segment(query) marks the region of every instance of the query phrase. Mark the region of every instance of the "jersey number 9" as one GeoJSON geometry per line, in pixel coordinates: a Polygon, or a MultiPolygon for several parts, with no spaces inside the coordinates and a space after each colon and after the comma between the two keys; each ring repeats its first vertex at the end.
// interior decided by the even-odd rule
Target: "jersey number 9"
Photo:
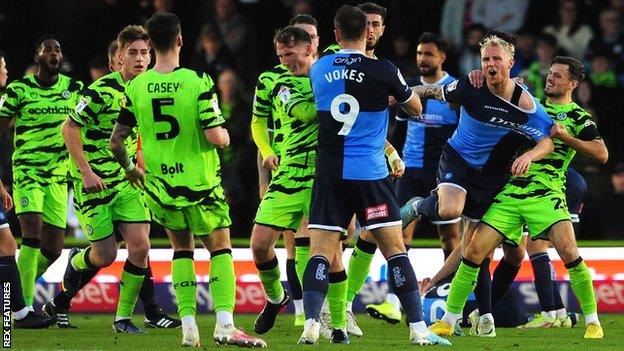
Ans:
{"type": "Polygon", "coordinates": [[[180,131],[180,127],[178,121],[174,116],[165,114],[162,113],[162,106],[173,106],[174,102],[173,98],[159,98],[155,99],[152,99],[152,109],[155,122],[164,122],[169,124],[169,130],[166,132],[156,133],[156,140],[165,140],[172,139],[178,136],[180,131]]]}
{"type": "Polygon", "coordinates": [[[343,123],[343,125],[337,135],[348,135],[352,128],[359,113],[360,108],[359,103],[355,97],[349,94],[339,94],[332,101],[330,109],[330,112],[333,118],[337,121],[343,123]]]}

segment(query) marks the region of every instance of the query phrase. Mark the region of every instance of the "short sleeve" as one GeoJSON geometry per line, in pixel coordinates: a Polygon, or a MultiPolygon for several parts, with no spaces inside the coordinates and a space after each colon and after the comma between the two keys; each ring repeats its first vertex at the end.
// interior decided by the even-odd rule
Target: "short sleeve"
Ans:
{"type": "Polygon", "coordinates": [[[92,89],[88,88],[82,91],[75,107],[69,114],[69,118],[77,124],[83,126],[90,124],[106,104],[105,98],[92,89]]]}
{"type": "Polygon", "coordinates": [[[581,117],[576,124],[573,132],[575,137],[581,140],[585,141],[589,141],[602,138],[597,129],[596,124],[590,114],[585,112],[581,117]]]}
{"type": "Polygon", "coordinates": [[[122,108],[120,112],[119,116],[117,119],[117,123],[132,128],[136,126],[137,124],[136,118],[134,113],[126,108],[122,108]]]}
{"type": "Polygon", "coordinates": [[[267,84],[269,80],[263,73],[258,79],[255,90],[254,94],[252,112],[255,116],[268,118],[271,113],[271,105],[269,97],[270,92],[267,84]]]}
{"type": "Polygon", "coordinates": [[[5,92],[0,98],[0,118],[6,118],[10,119],[17,113],[19,104],[20,98],[18,93],[19,89],[16,89],[16,85],[10,84],[7,88],[5,92]]]}
{"type": "Polygon", "coordinates": [[[404,103],[408,101],[411,97],[413,93],[402,75],[400,71],[395,65],[388,61],[388,82],[390,94],[400,103],[404,103]]]}
{"type": "Polygon", "coordinates": [[[468,77],[463,77],[453,81],[444,85],[443,86],[443,95],[445,101],[454,103],[463,104],[466,100],[468,86],[467,85],[468,77]]]}
{"type": "Polygon", "coordinates": [[[208,75],[203,74],[200,84],[199,92],[197,100],[199,121],[202,129],[208,129],[220,126],[226,122],[220,110],[217,96],[213,81],[208,75]]]}

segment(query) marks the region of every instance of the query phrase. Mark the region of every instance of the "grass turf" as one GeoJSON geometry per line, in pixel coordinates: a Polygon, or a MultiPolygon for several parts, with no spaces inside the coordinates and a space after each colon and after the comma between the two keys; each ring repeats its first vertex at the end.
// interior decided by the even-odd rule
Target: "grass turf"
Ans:
{"type": "MultiPolygon", "coordinates": [[[[148,334],[140,335],[114,334],[111,329],[112,315],[76,315],[71,316],[71,321],[80,329],[62,330],[52,328],[45,330],[12,330],[13,348],[23,350],[111,350],[119,349],[146,350],[150,351],[180,348],[181,330],[160,330],[148,329],[148,334]]],[[[606,336],[601,340],[583,340],[584,322],[571,329],[542,329],[534,330],[497,328],[497,338],[459,337],[451,337],[452,348],[464,350],[546,350],[550,351],[563,350],[618,350],[624,343],[624,314],[602,314],[601,319],[606,336]]],[[[354,350],[361,351],[386,349],[391,350],[404,349],[411,346],[408,339],[408,331],[404,324],[392,325],[371,318],[366,315],[357,315],[358,322],[365,335],[361,338],[351,337],[351,345],[333,345],[321,337],[313,350],[354,350]]],[[[271,350],[303,350],[311,346],[296,345],[302,329],[292,326],[294,319],[293,315],[281,315],[272,331],[263,336],[271,350]]],[[[212,333],[215,319],[213,315],[199,315],[198,320],[203,349],[213,349],[217,347],[212,340],[212,333]]],[[[254,315],[243,314],[234,316],[238,325],[248,331],[253,330],[254,315]]],[[[135,322],[141,322],[143,317],[138,315],[133,318],[135,322]]]]}

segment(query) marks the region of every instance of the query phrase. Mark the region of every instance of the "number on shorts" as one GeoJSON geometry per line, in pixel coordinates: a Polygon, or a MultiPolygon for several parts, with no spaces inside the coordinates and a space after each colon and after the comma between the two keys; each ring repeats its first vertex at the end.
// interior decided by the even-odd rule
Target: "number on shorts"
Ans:
{"type": "Polygon", "coordinates": [[[348,135],[352,128],[359,113],[360,108],[359,103],[355,97],[349,94],[340,94],[333,99],[331,104],[330,111],[333,118],[337,121],[343,123],[342,129],[338,132],[338,135],[348,135]],[[347,112],[343,112],[340,110],[341,105],[346,105],[347,112]]]}

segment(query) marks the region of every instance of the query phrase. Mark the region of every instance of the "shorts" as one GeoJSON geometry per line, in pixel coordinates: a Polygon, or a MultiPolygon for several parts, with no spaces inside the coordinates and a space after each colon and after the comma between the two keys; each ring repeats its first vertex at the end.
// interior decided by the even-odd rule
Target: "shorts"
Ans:
{"type": "Polygon", "coordinates": [[[368,230],[397,225],[401,225],[401,217],[397,199],[392,180],[388,178],[377,180],[348,180],[317,176],[314,180],[311,209],[308,228],[335,231],[345,233],[354,213],[363,229],[368,230]]]}
{"type": "Polygon", "coordinates": [[[113,188],[104,190],[97,193],[84,193],[82,181],[74,180],[74,207],[80,224],[87,239],[91,242],[104,240],[114,234],[115,230],[115,224],[118,222],[133,223],[149,223],[151,217],[144,198],[143,191],[133,188],[130,183],[125,181],[113,188]]]}
{"type": "Polygon", "coordinates": [[[483,217],[481,221],[494,229],[502,235],[505,243],[514,246],[518,246],[522,238],[523,226],[526,224],[532,240],[540,239],[548,240],[548,230],[555,224],[562,221],[571,220],[566,201],[565,195],[561,189],[555,190],[539,183],[530,186],[514,185],[509,183],[501,193],[497,195],[494,202],[483,217]]]}
{"type": "Polygon", "coordinates": [[[407,167],[404,174],[397,182],[397,195],[400,206],[402,205],[415,196],[428,197],[432,191],[436,188],[436,176],[437,170],[433,168],[419,168],[407,167]]]}
{"type": "Polygon", "coordinates": [[[309,218],[311,197],[315,171],[315,167],[285,165],[281,165],[269,184],[268,189],[263,198],[259,206],[254,222],[258,224],[276,228],[283,230],[290,230],[297,231],[303,217],[309,218]]]}
{"type": "Polygon", "coordinates": [[[14,170],[13,175],[13,195],[15,206],[15,213],[18,215],[28,213],[41,213],[43,222],[53,226],[64,230],[66,227],[68,207],[68,188],[66,176],[57,175],[45,178],[31,173],[22,172],[18,170],[14,170]]]}
{"type": "Polygon", "coordinates": [[[146,202],[153,215],[153,220],[170,230],[175,231],[183,231],[188,230],[193,234],[199,236],[205,236],[210,234],[215,230],[221,228],[227,228],[232,224],[229,214],[229,207],[226,202],[223,189],[220,185],[215,187],[209,198],[207,198],[204,202],[180,208],[172,208],[163,204],[157,199],[152,198],[148,193],[146,197],[146,202]]]}
{"type": "Polygon", "coordinates": [[[566,179],[566,190],[565,194],[568,205],[568,209],[571,215],[572,222],[577,224],[580,220],[579,217],[582,211],[584,203],[584,199],[587,193],[587,185],[582,175],[572,168],[568,168],[566,179]]]}
{"type": "Polygon", "coordinates": [[[466,200],[462,214],[472,220],[478,220],[482,218],[492,203],[497,194],[502,190],[509,179],[509,173],[494,174],[476,169],[467,164],[465,160],[447,143],[444,145],[438,168],[437,175],[438,187],[443,184],[451,185],[463,189],[466,193],[466,200]]]}

